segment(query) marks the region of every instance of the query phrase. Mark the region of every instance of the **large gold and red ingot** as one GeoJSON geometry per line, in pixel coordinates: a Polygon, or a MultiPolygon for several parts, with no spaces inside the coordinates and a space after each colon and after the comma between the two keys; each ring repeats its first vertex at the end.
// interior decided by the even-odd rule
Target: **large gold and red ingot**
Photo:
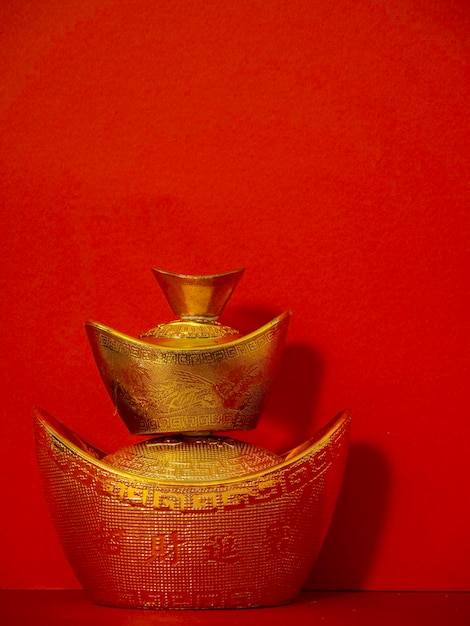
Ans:
{"type": "Polygon", "coordinates": [[[286,312],[243,338],[233,329],[216,322],[243,270],[208,276],[192,276],[153,270],[178,319],[155,327],[137,339],[91,321],[85,326],[102,380],[119,414],[132,434],[163,434],[108,454],[88,443],[39,408],[35,412],[36,447],[44,489],[56,530],[76,575],[95,603],[126,607],[155,608],[241,608],[282,604],[296,597],[320,549],[334,509],[345,466],[351,417],[345,411],[313,438],[281,456],[232,437],[213,436],[212,431],[254,428],[261,413],[264,399],[278,368],[290,314],[286,312]]]}
{"type": "Polygon", "coordinates": [[[123,607],[152,608],[244,608],[288,603],[299,593],[319,551],[329,525],[342,479],[347,454],[350,418],[348,413],[341,414],[318,436],[277,459],[269,468],[230,479],[176,482],[155,479],[114,468],[105,461],[106,455],[81,439],[41,411],[36,411],[36,434],[38,458],[49,508],[60,540],[76,575],[95,603],[123,607]]]}

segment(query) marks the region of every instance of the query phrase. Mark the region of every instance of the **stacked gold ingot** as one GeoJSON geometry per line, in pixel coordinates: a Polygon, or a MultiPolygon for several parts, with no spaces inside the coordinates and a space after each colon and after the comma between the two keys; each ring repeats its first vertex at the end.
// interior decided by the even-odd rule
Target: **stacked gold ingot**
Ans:
{"type": "Polygon", "coordinates": [[[38,408],[35,414],[38,459],[49,508],[60,539],[74,571],[94,602],[114,606],[148,608],[241,608],[282,604],[291,601],[299,592],[315,560],[331,520],[345,467],[350,423],[348,411],[341,414],[312,439],[281,456],[233,438],[213,435],[214,431],[255,428],[261,413],[264,399],[277,371],[290,313],[284,313],[255,332],[242,337],[235,330],[216,322],[243,270],[214,276],[194,277],[153,270],[179,320],[160,325],[136,339],[90,321],[86,326],[91,346],[106,389],[131,434],[160,435],[109,454],[95,448],[38,408]]]}

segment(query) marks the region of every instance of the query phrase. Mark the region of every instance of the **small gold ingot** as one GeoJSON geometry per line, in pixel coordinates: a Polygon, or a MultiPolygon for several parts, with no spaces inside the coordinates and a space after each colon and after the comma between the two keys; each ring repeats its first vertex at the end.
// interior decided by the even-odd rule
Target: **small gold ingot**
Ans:
{"type": "Polygon", "coordinates": [[[159,269],[151,268],[174,313],[182,319],[214,321],[219,317],[243,273],[244,269],[237,270],[221,274],[206,276],[194,276],[171,273],[159,269]]]}

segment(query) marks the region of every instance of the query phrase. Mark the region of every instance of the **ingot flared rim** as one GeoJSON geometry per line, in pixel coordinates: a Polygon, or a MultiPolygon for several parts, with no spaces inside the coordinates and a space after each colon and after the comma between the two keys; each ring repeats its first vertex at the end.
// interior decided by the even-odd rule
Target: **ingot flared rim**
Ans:
{"type": "Polygon", "coordinates": [[[45,428],[52,437],[56,439],[64,446],[93,465],[109,473],[134,481],[148,485],[157,485],[162,484],[179,488],[231,485],[258,479],[278,471],[310,455],[317,449],[321,448],[333,437],[334,433],[350,422],[352,416],[350,410],[346,409],[337,414],[327,425],[306,441],[283,454],[280,455],[281,461],[272,467],[250,474],[230,479],[207,481],[179,482],[166,479],[154,479],[135,473],[122,470],[114,467],[97,458],[70,440],[68,436],[73,437],[103,456],[107,454],[83,439],[49,414],[43,409],[36,407],[33,412],[37,422],[45,428]],[[68,435],[59,433],[59,430],[66,431],[68,435]]]}
{"type": "Polygon", "coordinates": [[[247,334],[222,344],[209,345],[185,347],[178,348],[161,345],[128,335],[101,323],[91,320],[85,321],[85,327],[91,327],[111,334],[123,340],[148,349],[153,349],[164,352],[182,352],[186,353],[193,352],[216,352],[222,348],[226,349],[243,343],[249,341],[266,332],[291,316],[291,311],[287,310],[266,324],[247,334]]]}

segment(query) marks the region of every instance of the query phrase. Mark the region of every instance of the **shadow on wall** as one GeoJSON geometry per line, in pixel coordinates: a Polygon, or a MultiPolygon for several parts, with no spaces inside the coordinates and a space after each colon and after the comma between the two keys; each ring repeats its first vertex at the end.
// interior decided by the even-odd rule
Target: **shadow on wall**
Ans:
{"type": "MultiPolygon", "coordinates": [[[[390,495],[390,469],[384,454],[376,447],[366,443],[351,443],[344,480],[330,528],[316,563],[305,585],[306,589],[325,590],[366,590],[368,576],[376,556],[383,531],[390,495]]],[[[251,441],[268,449],[282,452],[304,442],[326,424],[314,422],[323,378],[324,362],[321,354],[309,346],[302,344],[289,345],[289,339],[283,352],[280,371],[272,390],[265,410],[257,428],[248,435],[251,441]]],[[[273,319],[280,312],[269,309],[234,307],[230,312],[234,314],[233,325],[243,333],[249,332],[273,319]]]]}
{"type": "Polygon", "coordinates": [[[390,470],[386,459],[382,452],[370,444],[358,443],[350,446],[344,481],[338,500],[332,523],[317,561],[306,584],[306,589],[327,590],[366,590],[368,574],[373,563],[381,538],[390,495],[390,470]]]}
{"type": "MultiPolygon", "coordinates": [[[[289,345],[289,333],[282,353],[280,369],[268,396],[266,405],[257,428],[245,435],[239,431],[233,434],[237,438],[246,438],[256,444],[273,451],[282,453],[304,442],[326,423],[314,424],[314,418],[323,376],[323,358],[319,353],[309,346],[302,344],[289,345]]],[[[272,320],[282,312],[278,309],[268,308],[233,306],[222,322],[238,329],[242,335],[251,332],[272,320]]]]}
{"type": "Polygon", "coordinates": [[[278,430],[283,433],[285,447],[295,446],[305,441],[326,424],[315,424],[314,420],[323,376],[323,359],[321,355],[309,346],[301,344],[287,345],[283,353],[279,375],[269,398],[266,409],[271,428],[278,430]]]}

